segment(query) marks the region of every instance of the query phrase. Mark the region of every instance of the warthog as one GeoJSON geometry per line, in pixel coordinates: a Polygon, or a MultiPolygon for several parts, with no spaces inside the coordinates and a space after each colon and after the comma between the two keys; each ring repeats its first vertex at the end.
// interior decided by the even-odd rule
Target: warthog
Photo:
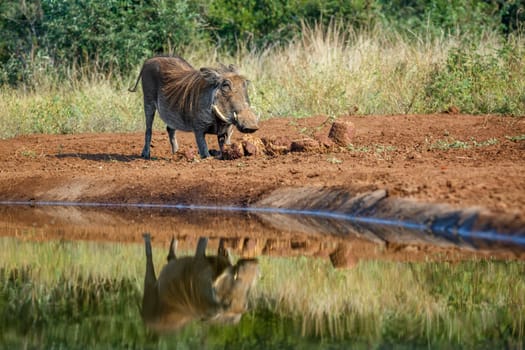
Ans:
{"type": "Polygon", "coordinates": [[[135,91],[141,77],[144,99],[144,107],[146,123],[145,142],[141,156],[149,160],[152,129],[155,111],[158,111],[161,118],[167,125],[167,130],[173,154],[179,149],[175,135],[176,130],[193,131],[195,136],[199,154],[203,158],[209,157],[210,153],[205,140],[205,134],[217,134],[221,155],[225,143],[228,143],[234,126],[242,133],[252,133],[258,129],[258,118],[251,109],[247,89],[247,79],[238,73],[233,65],[216,68],[205,68],[195,69],[181,57],[154,57],[145,62],[134,86],[130,91],[135,91]]]}
{"type": "Polygon", "coordinates": [[[153,263],[150,235],[144,234],[146,257],[146,272],[144,282],[144,293],[141,313],[144,321],[148,327],[157,332],[162,332],[178,330],[193,320],[199,320],[224,323],[237,323],[247,308],[248,295],[259,274],[258,263],[256,259],[239,259],[236,265],[232,265],[229,258],[229,253],[225,248],[221,239],[217,256],[205,256],[207,238],[200,238],[197,247],[195,257],[176,257],[176,241],[172,238],[166,263],[157,280],[153,263]]]}

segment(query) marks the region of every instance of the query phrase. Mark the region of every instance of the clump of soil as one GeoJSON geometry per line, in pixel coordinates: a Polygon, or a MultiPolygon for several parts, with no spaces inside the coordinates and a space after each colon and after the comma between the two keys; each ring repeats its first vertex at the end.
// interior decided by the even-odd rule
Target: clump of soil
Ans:
{"type": "Polygon", "coordinates": [[[332,125],[330,130],[328,136],[333,142],[342,147],[347,147],[351,143],[354,136],[356,132],[355,126],[352,122],[346,121],[335,121],[332,125]]]}
{"type": "Polygon", "coordinates": [[[261,140],[264,146],[264,154],[271,156],[282,155],[290,152],[291,148],[291,141],[288,137],[284,136],[282,137],[262,137],[261,140]]]}
{"type": "MultiPolygon", "coordinates": [[[[259,155],[273,156],[286,154],[291,152],[312,153],[322,153],[334,150],[334,144],[345,147],[350,141],[355,132],[355,126],[350,122],[334,122],[331,127],[329,135],[320,133],[316,134],[314,138],[304,136],[298,139],[294,139],[284,136],[266,138],[266,137],[261,138],[251,135],[244,136],[242,142],[243,151],[244,156],[261,156],[259,155]]],[[[238,151],[230,148],[226,153],[224,159],[239,159],[238,151]]]]}
{"type": "Polygon", "coordinates": [[[243,148],[240,144],[236,143],[232,143],[232,144],[224,146],[223,157],[223,159],[228,160],[233,160],[238,159],[244,156],[244,152],[243,148]]]}
{"type": "Polygon", "coordinates": [[[261,139],[252,135],[246,135],[243,137],[242,144],[245,156],[254,156],[266,154],[266,149],[265,145],[261,139]]]}
{"type": "Polygon", "coordinates": [[[320,146],[318,141],[313,139],[308,138],[304,138],[304,139],[292,141],[290,147],[291,152],[319,152],[320,150],[320,146]]]}

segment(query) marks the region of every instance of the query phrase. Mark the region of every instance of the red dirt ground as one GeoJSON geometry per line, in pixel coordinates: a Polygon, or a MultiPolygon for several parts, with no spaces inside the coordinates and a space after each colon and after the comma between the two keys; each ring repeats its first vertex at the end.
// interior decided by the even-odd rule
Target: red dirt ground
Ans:
{"type": "MultiPolygon", "coordinates": [[[[482,207],[496,214],[507,214],[523,222],[525,218],[525,139],[525,118],[439,114],[433,115],[357,116],[339,117],[338,121],[351,122],[356,126],[351,147],[325,146],[331,123],[323,116],[300,119],[276,118],[261,123],[260,130],[250,136],[262,139],[275,150],[254,156],[247,156],[234,160],[198,159],[193,134],[178,133],[180,152],[172,157],[166,133],[155,132],[153,137],[152,160],[140,159],[143,142],[143,133],[117,134],[39,135],[24,136],[0,141],[0,201],[67,201],[129,203],[169,203],[227,205],[248,205],[259,200],[277,188],[288,187],[314,187],[347,189],[351,191],[386,189],[390,197],[409,198],[425,202],[450,204],[455,207],[482,207]],[[292,141],[307,147],[300,152],[279,152],[279,144],[289,146],[292,141]],[[447,142],[461,147],[438,148],[447,142]]],[[[124,233],[124,226],[118,233],[104,232],[103,237],[91,237],[100,240],[140,241],[140,233],[134,232],[124,233]]],[[[162,230],[164,217],[157,226],[158,240],[168,241],[174,225],[181,234],[196,230],[194,226],[186,228],[178,222],[162,230]]],[[[269,234],[265,236],[291,241],[303,238],[269,234]]],[[[231,141],[240,145],[245,135],[235,132],[231,141]]],[[[210,148],[217,148],[216,137],[209,136],[208,141],[210,148]]],[[[72,228],[70,239],[85,239],[85,233],[74,234],[72,228]]]]}
{"type": "MultiPolygon", "coordinates": [[[[341,117],[337,120],[354,122],[356,130],[352,143],[354,149],[315,147],[304,152],[244,157],[235,160],[191,159],[192,155],[197,153],[193,135],[187,132],[177,134],[182,153],[171,156],[166,133],[156,132],[153,137],[152,161],[139,158],[143,144],[143,133],[119,134],[39,135],[24,136],[0,141],[0,200],[37,200],[221,204],[249,204],[276,188],[284,186],[298,187],[305,186],[338,187],[353,189],[386,188],[390,196],[410,198],[430,202],[447,203],[458,207],[481,206],[495,212],[504,212],[521,216],[525,215],[525,141],[508,139],[525,134],[525,118],[439,114],[432,115],[359,116],[341,117]],[[466,141],[469,148],[436,149],[443,142],[466,141]],[[489,139],[497,139],[496,144],[486,145],[489,139]]],[[[269,140],[302,140],[310,135],[322,140],[328,135],[330,124],[324,116],[302,119],[275,118],[261,123],[261,128],[254,136],[269,140]]],[[[239,144],[243,135],[236,131],[231,141],[239,144]]],[[[210,148],[217,148],[216,138],[209,136],[208,141],[210,148]]]]}

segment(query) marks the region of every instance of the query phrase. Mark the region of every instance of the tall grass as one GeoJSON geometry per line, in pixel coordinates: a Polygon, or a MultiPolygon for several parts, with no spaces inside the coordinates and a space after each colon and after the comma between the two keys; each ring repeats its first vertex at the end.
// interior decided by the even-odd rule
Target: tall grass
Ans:
{"type": "MultiPolygon", "coordinates": [[[[262,117],[289,116],[301,117],[318,114],[323,114],[334,117],[348,113],[370,114],[427,113],[440,112],[453,105],[466,113],[493,113],[517,115],[525,115],[525,38],[517,34],[506,39],[488,31],[479,42],[469,42],[469,37],[458,34],[439,37],[421,34],[410,38],[381,27],[358,31],[335,22],[326,27],[304,25],[300,34],[286,46],[279,46],[260,51],[251,51],[241,44],[236,55],[230,56],[210,47],[189,47],[179,52],[197,67],[213,65],[218,61],[237,64],[242,72],[253,81],[251,96],[253,104],[262,117]]],[[[28,133],[63,133],[143,130],[142,93],[132,94],[126,90],[135,82],[136,76],[125,77],[105,76],[98,73],[96,61],[90,69],[71,68],[66,77],[60,76],[44,61],[34,67],[32,85],[15,89],[3,86],[0,90],[0,139],[28,133]]]]}
{"type": "Polygon", "coordinates": [[[9,88],[0,89],[0,110],[5,111],[0,113],[0,122],[3,126],[2,137],[7,138],[22,134],[34,133],[55,134],[67,134],[85,132],[126,132],[139,130],[143,124],[141,109],[141,100],[138,96],[130,94],[123,88],[116,87],[110,80],[98,79],[87,82],[77,81],[64,83],[56,86],[43,84],[32,91],[17,90],[9,88]]]}
{"type": "MultiPolygon", "coordinates": [[[[523,346],[525,339],[525,266],[524,262],[472,261],[454,264],[437,262],[416,263],[363,262],[351,270],[334,270],[328,261],[299,258],[260,258],[261,278],[251,296],[252,313],[245,315],[239,327],[227,328],[202,335],[203,328],[193,326],[177,340],[199,347],[198,339],[206,338],[208,343],[223,347],[231,343],[252,344],[257,337],[281,344],[296,344],[302,342],[300,335],[316,341],[326,339],[336,344],[350,341],[366,344],[408,344],[412,346],[441,345],[450,347],[505,346],[512,348],[523,346]]],[[[20,338],[31,344],[55,344],[101,346],[114,345],[143,347],[151,342],[140,321],[139,308],[144,270],[143,245],[131,245],[82,242],[25,242],[11,238],[0,238],[0,277],[0,344],[20,345],[20,338]]],[[[157,270],[164,262],[165,254],[154,253],[157,270]]]]}
{"type": "Polygon", "coordinates": [[[332,22],[327,28],[320,26],[304,26],[301,35],[284,48],[276,48],[259,54],[243,56],[243,64],[257,84],[256,99],[267,115],[307,116],[314,114],[325,114],[333,116],[350,113],[370,114],[434,113],[444,111],[453,104],[465,113],[503,113],[521,115],[525,114],[525,78],[525,59],[524,38],[517,37],[504,41],[497,34],[487,33],[480,43],[466,43],[468,37],[456,36],[435,36],[407,38],[393,31],[377,28],[367,31],[357,31],[332,22]]]}

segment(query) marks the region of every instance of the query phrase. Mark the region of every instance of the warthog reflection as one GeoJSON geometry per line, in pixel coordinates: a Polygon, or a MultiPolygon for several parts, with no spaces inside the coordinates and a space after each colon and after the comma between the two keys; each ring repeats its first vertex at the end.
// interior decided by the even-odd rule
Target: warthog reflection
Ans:
{"type": "Polygon", "coordinates": [[[195,256],[181,257],[176,257],[176,240],[172,239],[167,257],[168,263],[164,266],[157,280],[152,258],[151,237],[148,233],[144,234],[146,258],[146,272],[144,282],[144,293],[141,314],[146,325],[154,331],[161,332],[178,330],[193,320],[200,320],[217,323],[225,323],[234,324],[239,322],[243,313],[247,311],[248,294],[255,283],[259,272],[257,259],[239,259],[235,266],[231,263],[228,252],[224,247],[224,241],[220,240],[217,256],[206,256],[205,252],[208,238],[199,238],[195,256]]]}

